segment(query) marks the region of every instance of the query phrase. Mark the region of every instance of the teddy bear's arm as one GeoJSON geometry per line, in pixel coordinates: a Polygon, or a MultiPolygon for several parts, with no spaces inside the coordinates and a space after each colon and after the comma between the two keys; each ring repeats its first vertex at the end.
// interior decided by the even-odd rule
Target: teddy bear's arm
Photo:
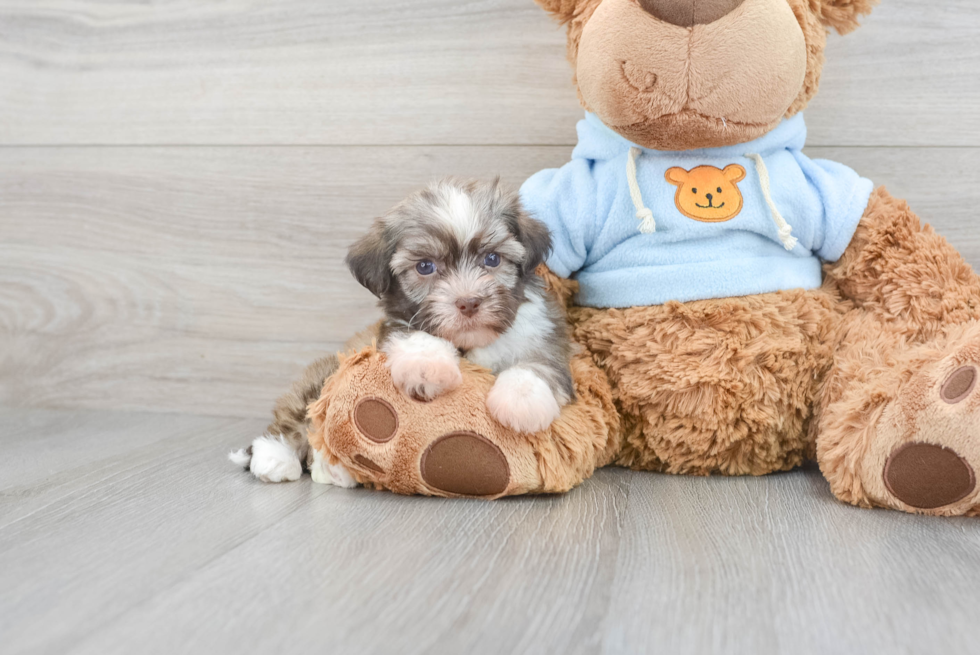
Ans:
{"type": "Polygon", "coordinates": [[[815,254],[827,263],[837,261],[847,248],[868,205],[873,188],[873,181],[862,177],[852,169],[838,162],[822,159],[811,160],[801,153],[794,154],[810,185],[819,198],[822,211],[821,223],[814,249],[815,254]]]}

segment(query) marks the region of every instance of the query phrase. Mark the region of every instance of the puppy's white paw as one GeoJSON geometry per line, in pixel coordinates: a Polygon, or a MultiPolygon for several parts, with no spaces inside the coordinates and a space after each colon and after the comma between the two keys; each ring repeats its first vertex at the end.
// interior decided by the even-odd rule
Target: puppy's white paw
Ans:
{"type": "Polygon", "coordinates": [[[487,398],[487,406],[492,416],[503,425],[519,432],[532,433],[546,429],[560,414],[560,406],[548,384],[532,371],[520,368],[512,368],[504,371],[498,376],[487,398]]]}
{"type": "Polygon", "coordinates": [[[403,393],[415,399],[427,401],[454,389],[462,383],[462,375],[459,368],[459,357],[455,346],[443,339],[421,332],[415,332],[405,336],[399,335],[391,337],[384,347],[387,358],[386,365],[390,369],[394,383],[403,393]]]}
{"type": "Polygon", "coordinates": [[[339,463],[334,465],[328,463],[321,453],[317,450],[313,450],[313,461],[310,468],[312,478],[314,482],[321,484],[328,484],[346,488],[353,488],[359,485],[351,475],[347,469],[339,463]]]}
{"type": "Polygon", "coordinates": [[[228,458],[232,463],[243,468],[248,469],[250,464],[251,458],[250,450],[244,449],[239,449],[229,453],[228,458]]]}
{"type": "Polygon", "coordinates": [[[284,436],[275,437],[267,435],[255,439],[252,443],[252,454],[249,469],[256,477],[265,482],[295,481],[302,476],[302,465],[298,453],[286,443],[284,436]]]}

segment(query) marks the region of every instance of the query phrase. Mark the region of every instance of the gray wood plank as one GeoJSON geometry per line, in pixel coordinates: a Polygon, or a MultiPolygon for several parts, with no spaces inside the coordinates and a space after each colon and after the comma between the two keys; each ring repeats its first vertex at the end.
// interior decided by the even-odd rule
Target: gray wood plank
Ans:
{"type": "MultiPolygon", "coordinates": [[[[571,144],[580,113],[564,53],[564,35],[531,0],[283,0],[270,4],[241,0],[135,3],[118,0],[0,0],[0,144],[571,144]]],[[[980,3],[970,0],[923,3],[917,0],[887,0],[852,36],[831,38],[821,94],[808,112],[813,145],[980,145],[980,89],[974,74],[980,63],[980,3]]]]}
{"type": "MultiPolygon", "coordinates": [[[[598,648],[597,626],[606,609],[630,478],[622,472],[605,474],[571,495],[491,502],[397,497],[388,493],[314,486],[307,476],[295,484],[262,485],[223,461],[224,450],[241,442],[244,420],[217,426],[214,419],[197,419],[172,431],[164,442],[128,453],[126,470],[104,477],[96,486],[77,486],[72,493],[0,529],[0,640],[8,652],[257,652],[282,648],[374,652],[534,652],[547,643],[565,653],[598,648]],[[519,589],[523,600],[512,603],[519,589]]],[[[77,426],[72,436],[83,440],[107,427],[102,414],[72,414],[77,426]]],[[[130,430],[166,430],[153,415],[128,415],[130,430]]],[[[23,413],[8,422],[25,421],[23,413]]]]}
{"type": "Polygon", "coordinates": [[[40,510],[55,508],[71,496],[94,493],[109,480],[133,474],[147,454],[173,453],[184,445],[172,443],[173,438],[188,437],[193,441],[210,434],[235,434],[236,443],[243,445],[264,427],[261,421],[229,418],[201,417],[173,414],[134,415],[123,413],[94,414],[83,411],[0,409],[0,431],[4,452],[0,465],[0,530],[40,510]]]}
{"type": "Polygon", "coordinates": [[[450,173],[485,177],[502,171],[513,186],[537,169],[558,164],[569,155],[567,147],[523,150],[511,148],[438,149],[410,148],[249,149],[195,148],[123,149],[57,148],[0,150],[0,280],[0,388],[0,403],[11,405],[85,406],[164,410],[177,407],[208,414],[266,416],[272,401],[309,361],[339,348],[352,334],[377,319],[376,300],[353,280],[341,261],[350,242],[365,231],[370,220],[429,179],[450,173]]]}
{"type": "Polygon", "coordinates": [[[255,539],[230,552],[153,599],[121,615],[98,632],[80,640],[71,653],[125,652],[137,646],[149,653],[170,653],[185,648],[190,634],[200,652],[275,651],[287,643],[290,649],[348,653],[597,653],[600,642],[599,626],[607,611],[626,492],[631,476],[622,470],[598,475],[589,485],[560,497],[515,499],[499,503],[395,497],[391,494],[338,490],[320,498],[255,539]]]}
{"type": "Polygon", "coordinates": [[[23,464],[33,469],[30,482],[2,489],[4,519],[0,524],[0,638],[6,652],[64,652],[82,636],[267,529],[328,490],[324,487],[306,484],[261,486],[223,459],[230,446],[240,445],[261,427],[255,420],[70,413],[58,420],[51,412],[38,423],[22,412],[3,413],[4,441],[34,444],[39,454],[61,458],[59,452],[76,444],[107,448],[104,457],[82,457],[76,465],[60,466],[54,475],[45,475],[40,457],[23,464]],[[117,445],[126,438],[141,444],[122,449],[117,445]],[[65,432],[59,424],[71,420],[75,427],[65,432]]]}
{"type": "Polygon", "coordinates": [[[976,520],[910,516],[887,510],[865,510],[837,503],[815,466],[806,470],[757,478],[703,478],[638,475],[633,478],[611,603],[603,631],[605,652],[649,652],[652,647],[667,653],[922,653],[975,651],[978,635],[974,608],[980,593],[980,569],[975,558],[980,544],[980,524],[976,520]]]}
{"type": "Polygon", "coordinates": [[[958,147],[980,144],[980,84],[971,72],[980,67],[980,4],[972,0],[947,0],[931,3],[921,3],[914,0],[883,0],[858,30],[844,37],[832,35],[828,43],[820,91],[806,111],[811,145],[884,146],[941,145],[958,147]]]}
{"type": "MultiPolygon", "coordinates": [[[[536,170],[565,163],[568,147],[212,148],[78,148],[0,149],[0,404],[15,406],[86,407],[265,417],[273,400],[313,358],[337,350],[348,337],[377,318],[374,298],[353,281],[341,263],[346,248],[373,218],[417,186],[439,175],[489,176],[500,172],[514,186],[536,170]]],[[[980,235],[975,228],[973,207],[980,206],[980,191],[972,172],[980,168],[980,149],[862,148],[808,149],[811,156],[839,159],[902,195],[976,266],[980,263],[980,235]]]]}
{"type": "Polygon", "coordinates": [[[971,652],[980,634],[973,609],[980,600],[980,522],[859,509],[837,503],[815,467],[761,478],[691,478],[607,468],[570,494],[489,502],[402,497],[362,489],[344,490],[313,485],[307,477],[293,484],[263,485],[225,463],[223,453],[257,425],[256,421],[97,412],[0,412],[4,442],[55,454],[104,436],[110,452],[129,435],[145,434],[144,444],[72,466],[58,465],[58,476],[69,481],[56,493],[45,488],[45,458],[21,459],[26,472],[18,494],[2,489],[3,511],[37,495],[52,501],[0,526],[0,642],[8,653],[122,653],[318,651],[336,653],[682,653],[971,652]]]}

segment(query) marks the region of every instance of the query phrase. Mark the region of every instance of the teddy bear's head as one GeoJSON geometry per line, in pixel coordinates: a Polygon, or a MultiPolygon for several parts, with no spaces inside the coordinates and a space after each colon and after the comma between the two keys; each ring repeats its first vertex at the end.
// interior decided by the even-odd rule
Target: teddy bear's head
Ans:
{"type": "Polygon", "coordinates": [[[878,0],[535,0],[568,27],[568,57],[575,70],[580,99],[584,107],[625,138],[644,147],[663,150],[680,150],[731,145],[756,139],[775,127],[781,120],[801,110],[817,91],[828,27],[844,33],[856,28],[858,16],[868,13],[878,0]]]}

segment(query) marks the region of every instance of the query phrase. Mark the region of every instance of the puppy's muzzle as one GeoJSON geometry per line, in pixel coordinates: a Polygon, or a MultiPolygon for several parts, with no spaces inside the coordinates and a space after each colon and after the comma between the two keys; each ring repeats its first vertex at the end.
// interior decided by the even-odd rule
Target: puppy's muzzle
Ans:
{"type": "Polygon", "coordinates": [[[471,297],[469,298],[465,298],[457,299],[455,304],[459,312],[466,318],[471,318],[477,314],[482,303],[482,299],[475,297],[471,297]]]}

